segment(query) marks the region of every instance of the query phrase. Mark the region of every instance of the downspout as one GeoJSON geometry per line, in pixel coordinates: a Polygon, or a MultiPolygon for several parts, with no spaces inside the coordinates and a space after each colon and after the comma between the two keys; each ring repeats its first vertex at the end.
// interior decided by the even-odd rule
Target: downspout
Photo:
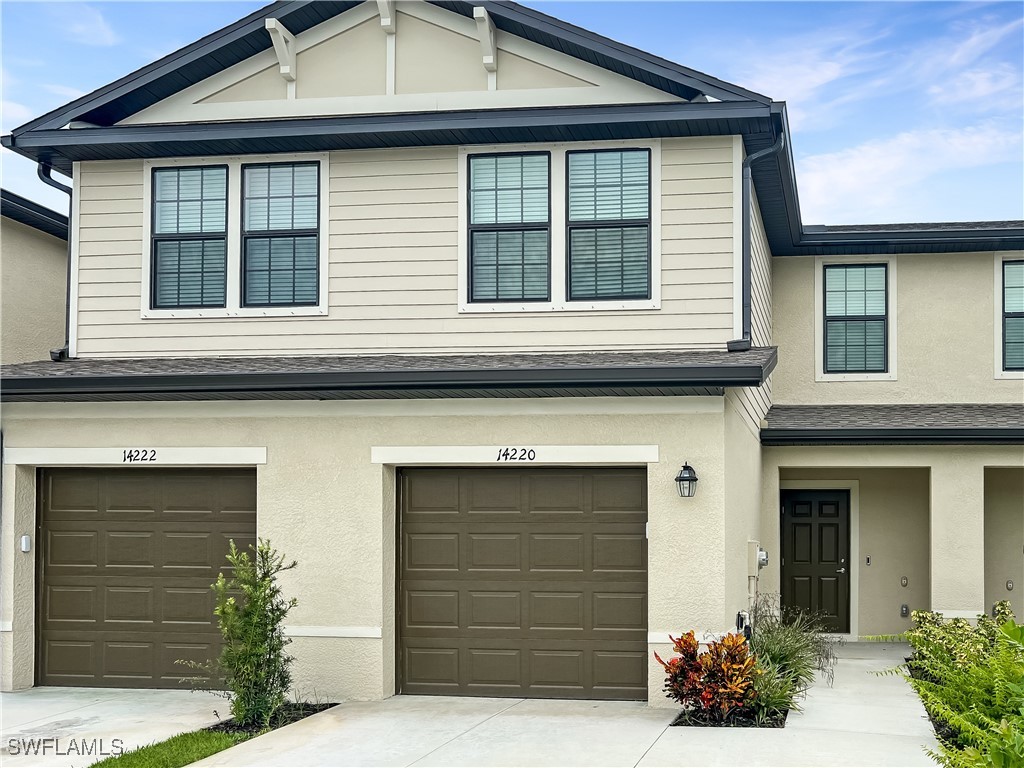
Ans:
{"type": "Polygon", "coordinates": [[[772,146],[749,155],[742,162],[741,209],[742,319],[742,338],[727,342],[728,352],[745,351],[751,349],[751,232],[752,164],[765,157],[780,152],[785,145],[785,133],[780,131],[778,139],[772,146]]]}
{"type": "Polygon", "coordinates": [[[46,163],[40,162],[37,167],[37,175],[42,182],[67,194],[69,198],[68,220],[67,255],[66,288],[65,317],[65,336],[63,348],[50,350],[50,357],[52,361],[59,362],[68,360],[70,356],[70,339],[71,283],[71,270],[73,227],[72,215],[73,201],[73,188],[52,179],[52,166],[46,163]]]}

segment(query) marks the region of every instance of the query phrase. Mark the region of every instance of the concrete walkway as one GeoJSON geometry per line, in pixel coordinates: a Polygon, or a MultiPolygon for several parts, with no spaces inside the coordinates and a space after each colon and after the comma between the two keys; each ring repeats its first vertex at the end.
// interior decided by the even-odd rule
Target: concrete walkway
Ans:
{"type": "Polygon", "coordinates": [[[23,691],[0,694],[0,765],[6,767],[48,768],[85,766],[121,749],[125,751],[185,732],[208,726],[227,716],[229,705],[226,699],[211,694],[174,690],[139,690],[49,687],[40,687],[23,691]]]}
{"type": "Polygon", "coordinates": [[[677,711],[651,708],[643,703],[399,696],[381,702],[349,702],[210,757],[196,766],[779,766],[931,766],[923,747],[937,748],[931,728],[917,697],[899,677],[878,677],[870,672],[891,667],[903,660],[907,648],[898,645],[852,644],[843,648],[832,688],[820,683],[810,690],[802,713],[791,713],[785,729],[667,727],[677,711]]]}

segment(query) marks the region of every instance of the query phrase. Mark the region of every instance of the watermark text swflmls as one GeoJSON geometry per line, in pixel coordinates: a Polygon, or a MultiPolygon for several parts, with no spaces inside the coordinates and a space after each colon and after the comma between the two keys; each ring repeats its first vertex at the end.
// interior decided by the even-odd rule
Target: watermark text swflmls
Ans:
{"type": "Polygon", "coordinates": [[[103,757],[122,755],[125,750],[123,740],[118,738],[108,740],[93,738],[75,738],[65,739],[44,737],[40,738],[8,738],[5,752],[10,756],[25,755],[82,756],[103,757]]]}

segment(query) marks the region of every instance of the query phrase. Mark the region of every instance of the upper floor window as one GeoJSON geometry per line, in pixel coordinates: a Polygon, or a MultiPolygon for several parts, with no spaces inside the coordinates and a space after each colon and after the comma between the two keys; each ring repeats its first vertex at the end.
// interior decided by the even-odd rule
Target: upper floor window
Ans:
{"type": "Polygon", "coordinates": [[[824,373],[885,373],[888,369],[888,285],[886,264],[832,264],[824,266],[824,373]]]}
{"type": "Polygon", "coordinates": [[[550,297],[550,271],[549,156],[546,152],[529,154],[481,155],[469,158],[469,295],[472,302],[525,301],[547,301],[550,297]]]}
{"type": "Polygon", "coordinates": [[[227,168],[223,166],[156,169],[153,174],[152,247],[152,304],[154,308],[169,308],[224,307],[226,299],[227,211],[227,168]]]}
{"type": "Polygon", "coordinates": [[[550,144],[540,150],[530,147],[498,147],[491,151],[468,148],[460,149],[459,172],[465,203],[459,207],[459,308],[461,312],[487,312],[626,309],[656,309],[660,307],[660,193],[660,142],[609,142],[598,145],[550,144]]]}
{"type": "Polygon", "coordinates": [[[1024,261],[1003,261],[1002,266],[1002,323],[1003,345],[1003,371],[1024,371],[1024,261]]]}
{"type": "Polygon", "coordinates": [[[150,288],[143,298],[143,318],[310,315],[327,313],[327,236],[320,230],[326,214],[326,155],[147,161],[150,172],[143,194],[151,211],[147,221],[149,253],[143,261],[144,280],[150,288]]]}
{"type": "Polygon", "coordinates": [[[315,305],[318,299],[318,208],[318,163],[295,164],[267,164],[243,166],[243,250],[244,306],[315,305]]]}
{"type": "Polygon", "coordinates": [[[568,153],[568,260],[570,300],[645,299],[650,298],[650,151],[645,149],[629,150],[572,151],[568,153]]]}

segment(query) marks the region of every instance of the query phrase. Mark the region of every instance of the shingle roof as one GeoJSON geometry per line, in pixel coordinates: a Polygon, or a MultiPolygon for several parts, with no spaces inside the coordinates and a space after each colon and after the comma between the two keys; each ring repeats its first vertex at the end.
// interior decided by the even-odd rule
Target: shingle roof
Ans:
{"type": "Polygon", "coordinates": [[[64,240],[68,240],[68,217],[29,199],[21,196],[6,189],[0,189],[0,215],[64,240]]]}
{"type": "Polygon", "coordinates": [[[759,386],[775,367],[777,349],[770,347],[738,352],[710,350],[463,355],[381,355],[302,357],[79,359],[58,363],[42,361],[0,367],[4,400],[77,400],[282,398],[546,396],[601,394],[642,394],[713,394],[728,386],[759,386]]]}
{"type": "Polygon", "coordinates": [[[1024,402],[1017,404],[928,404],[778,405],[772,407],[766,417],[767,425],[761,429],[762,443],[766,445],[925,443],[1024,443],[1024,402]]]}

